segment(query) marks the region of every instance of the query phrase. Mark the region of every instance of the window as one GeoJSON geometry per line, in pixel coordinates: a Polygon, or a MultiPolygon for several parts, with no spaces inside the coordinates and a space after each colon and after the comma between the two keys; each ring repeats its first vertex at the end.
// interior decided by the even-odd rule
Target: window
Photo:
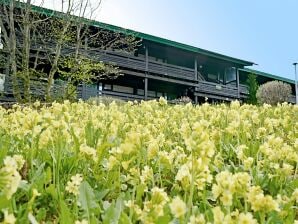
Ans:
{"type": "Polygon", "coordinates": [[[118,85],[113,85],[113,91],[125,93],[133,94],[133,88],[131,87],[122,86],[118,85]]]}
{"type": "Polygon", "coordinates": [[[227,68],[225,72],[226,78],[226,82],[227,84],[233,82],[237,81],[236,80],[236,69],[233,67],[229,68],[227,68]]]}
{"type": "Polygon", "coordinates": [[[148,96],[152,97],[156,97],[156,92],[154,91],[148,91],[148,96]]]}
{"type": "Polygon", "coordinates": [[[0,74],[0,92],[4,92],[5,76],[4,74],[0,74]]]}
{"type": "Polygon", "coordinates": [[[163,95],[163,93],[159,92],[157,92],[157,97],[162,97],[163,95]]]}
{"type": "Polygon", "coordinates": [[[218,76],[214,74],[210,74],[210,72],[207,76],[209,81],[217,82],[217,80],[218,76]]]}
{"type": "Polygon", "coordinates": [[[104,84],[104,90],[112,90],[112,85],[110,84],[104,84]]]}
{"type": "Polygon", "coordinates": [[[104,84],[100,83],[98,85],[98,90],[101,91],[103,90],[103,85],[104,84]]]}
{"type": "Polygon", "coordinates": [[[137,95],[145,96],[144,95],[144,90],[142,89],[137,89],[137,95]]]}

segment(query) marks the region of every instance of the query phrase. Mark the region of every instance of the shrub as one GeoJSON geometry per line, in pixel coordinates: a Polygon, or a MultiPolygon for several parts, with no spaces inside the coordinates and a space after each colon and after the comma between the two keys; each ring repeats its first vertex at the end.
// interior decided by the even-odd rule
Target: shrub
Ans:
{"type": "Polygon", "coordinates": [[[247,103],[249,103],[255,105],[257,104],[257,96],[256,96],[258,88],[259,87],[256,79],[257,76],[254,74],[249,74],[248,77],[247,81],[245,82],[247,82],[249,95],[248,96],[247,103]]]}
{"type": "Polygon", "coordinates": [[[92,104],[99,105],[101,103],[107,105],[112,104],[110,103],[114,102],[118,105],[124,105],[126,102],[123,100],[117,98],[105,96],[99,96],[97,97],[92,97],[87,100],[87,103],[92,104]]]}
{"type": "Polygon", "coordinates": [[[177,104],[186,104],[192,102],[192,100],[187,96],[182,96],[182,97],[175,99],[171,101],[170,102],[170,103],[177,104]]]}
{"type": "Polygon", "coordinates": [[[257,96],[258,102],[262,104],[264,103],[268,104],[275,105],[278,103],[287,102],[291,94],[292,94],[291,87],[289,84],[284,83],[280,81],[270,81],[272,82],[268,82],[260,86],[257,92],[257,96]]]}

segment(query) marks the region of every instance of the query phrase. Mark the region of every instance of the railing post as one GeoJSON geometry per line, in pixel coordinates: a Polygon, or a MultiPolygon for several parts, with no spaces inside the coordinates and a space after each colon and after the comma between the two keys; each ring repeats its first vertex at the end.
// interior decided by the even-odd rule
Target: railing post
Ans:
{"type": "Polygon", "coordinates": [[[149,63],[148,49],[146,45],[145,48],[145,71],[148,72],[148,61],[149,63]]]}
{"type": "Polygon", "coordinates": [[[145,72],[144,87],[144,99],[147,100],[148,96],[148,76],[147,78],[148,70],[148,61],[149,63],[148,49],[146,45],[145,48],[145,72]]]}
{"type": "Polygon", "coordinates": [[[236,69],[236,74],[237,88],[237,96],[239,100],[240,98],[240,88],[239,73],[239,69],[238,68],[234,68],[236,69]]]}
{"type": "Polygon", "coordinates": [[[197,82],[198,79],[198,75],[197,62],[197,58],[195,58],[194,63],[194,77],[197,82]]]}
{"type": "MultiPolygon", "coordinates": [[[[198,69],[197,62],[197,58],[195,58],[194,63],[194,78],[197,82],[198,85],[198,69]]],[[[195,99],[195,104],[198,104],[198,97],[196,94],[194,97],[195,98],[194,101],[195,99]]],[[[193,92],[196,92],[196,88],[195,86],[195,91],[193,92]]]]}
{"type": "Polygon", "coordinates": [[[144,82],[144,99],[147,100],[148,96],[148,79],[149,78],[145,77],[144,82]]]}

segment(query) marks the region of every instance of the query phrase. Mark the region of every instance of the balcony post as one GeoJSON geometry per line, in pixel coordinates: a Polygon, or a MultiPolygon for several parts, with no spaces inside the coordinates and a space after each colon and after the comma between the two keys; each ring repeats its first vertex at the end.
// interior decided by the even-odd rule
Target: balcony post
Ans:
{"type": "Polygon", "coordinates": [[[147,78],[148,70],[148,49],[146,45],[145,48],[145,72],[144,87],[144,99],[147,100],[148,96],[148,76],[147,78]]]}
{"type": "Polygon", "coordinates": [[[197,64],[197,60],[195,57],[194,64],[194,77],[197,82],[198,79],[198,73],[197,64]]]}
{"type": "Polygon", "coordinates": [[[148,72],[148,61],[149,63],[148,49],[146,45],[145,48],[145,71],[148,72]]]}
{"type": "Polygon", "coordinates": [[[240,69],[236,68],[236,74],[237,88],[237,96],[239,100],[240,98],[240,87],[239,74],[239,70],[240,69]]]}
{"type": "MultiPolygon", "coordinates": [[[[194,63],[194,78],[197,82],[198,80],[198,69],[197,62],[197,58],[195,58],[194,63]]],[[[196,95],[194,95],[195,104],[198,104],[198,96],[196,95]]],[[[196,92],[196,87],[195,90],[196,92]]]]}
{"type": "MultiPolygon", "coordinates": [[[[149,78],[145,77],[144,82],[144,99],[147,100],[148,96],[148,79],[149,78]]],[[[146,75],[147,77],[147,74],[146,75]]]]}

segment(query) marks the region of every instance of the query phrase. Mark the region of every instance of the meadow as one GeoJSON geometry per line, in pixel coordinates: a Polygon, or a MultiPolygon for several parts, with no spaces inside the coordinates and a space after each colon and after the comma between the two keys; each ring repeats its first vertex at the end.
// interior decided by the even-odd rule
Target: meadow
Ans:
{"type": "Polygon", "coordinates": [[[37,102],[31,106],[23,107],[16,105],[11,109],[0,108],[0,219],[3,223],[73,223],[77,224],[96,223],[185,223],[194,224],[213,223],[217,224],[228,223],[242,224],[251,223],[267,224],[272,223],[298,223],[298,106],[283,104],[273,107],[269,105],[260,106],[242,105],[236,101],[229,104],[210,105],[206,103],[201,105],[169,105],[162,97],[159,101],[131,102],[124,104],[88,104],[83,102],[73,103],[66,101],[62,104],[56,103],[46,107],[42,106],[37,102]]]}

